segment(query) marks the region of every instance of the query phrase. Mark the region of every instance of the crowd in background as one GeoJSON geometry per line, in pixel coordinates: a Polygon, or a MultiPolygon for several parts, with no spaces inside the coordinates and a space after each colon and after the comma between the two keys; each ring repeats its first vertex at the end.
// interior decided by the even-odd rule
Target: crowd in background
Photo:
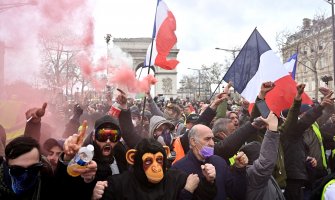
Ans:
{"type": "MultiPolygon", "coordinates": [[[[216,95],[210,102],[185,100],[177,98],[163,100],[146,93],[145,110],[142,102],[131,98],[122,92],[112,101],[83,105],[77,103],[64,105],[61,116],[57,116],[63,123],[63,132],[55,134],[52,125],[43,122],[44,114],[53,106],[46,103],[39,107],[30,109],[25,113],[27,121],[26,127],[22,137],[18,137],[10,141],[6,141],[5,129],[0,126],[0,199],[102,199],[263,199],[335,199],[335,113],[333,92],[327,88],[319,88],[324,97],[319,101],[314,101],[313,105],[302,104],[301,96],[304,91],[305,84],[297,84],[297,93],[290,108],[282,111],[279,116],[271,112],[265,117],[255,105],[250,111],[250,103],[242,98],[238,103],[230,97],[230,82],[221,93],[216,95]],[[94,145],[94,158],[84,169],[78,170],[80,176],[72,177],[67,173],[66,168],[69,162],[78,152],[79,148],[89,144],[94,145]],[[163,170],[158,180],[151,177],[157,167],[163,170]],[[81,139],[82,123],[87,123],[87,129],[81,139]],[[115,109],[121,111],[115,114],[115,109]]],[[[276,86],[271,82],[262,83],[256,102],[266,100],[266,94],[276,86]]]]}

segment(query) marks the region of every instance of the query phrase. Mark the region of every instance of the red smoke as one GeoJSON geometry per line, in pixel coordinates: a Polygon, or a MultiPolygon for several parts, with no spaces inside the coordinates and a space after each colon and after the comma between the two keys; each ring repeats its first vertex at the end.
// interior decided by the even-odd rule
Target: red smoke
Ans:
{"type": "Polygon", "coordinates": [[[123,66],[124,67],[117,68],[113,70],[111,79],[109,81],[115,86],[119,88],[125,89],[127,91],[131,93],[142,93],[146,92],[150,90],[150,86],[156,84],[157,81],[155,77],[151,74],[147,76],[141,80],[137,80],[135,76],[135,72],[131,69],[123,66]]]}
{"type": "Polygon", "coordinates": [[[4,0],[0,4],[7,4],[12,6],[0,11],[0,22],[1,26],[0,33],[0,41],[4,42],[6,47],[5,60],[5,80],[11,82],[14,80],[24,80],[32,83],[32,78],[38,74],[41,61],[40,49],[40,38],[52,39],[61,35],[66,46],[66,50],[81,50],[88,51],[93,44],[93,39],[94,21],[92,16],[93,8],[90,4],[90,0],[34,0],[26,1],[22,0],[13,2],[12,0],[4,0]],[[17,73],[19,71],[26,75],[23,77],[17,73]]]}
{"type": "MultiPolygon", "coordinates": [[[[0,5],[12,5],[7,8],[1,7],[0,18],[0,41],[4,42],[5,46],[5,54],[0,56],[4,58],[4,76],[6,88],[0,92],[0,122],[6,129],[10,139],[12,132],[18,131],[17,127],[25,124],[24,110],[35,107],[40,107],[43,102],[48,102],[47,113],[42,119],[43,122],[48,122],[54,129],[53,134],[61,135],[64,128],[64,124],[58,125],[64,121],[57,120],[56,114],[48,115],[48,112],[58,109],[54,105],[66,104],[63,88],[46,88],[38,78],[43,57],[40,52],[41,48],[41,39],[53,39],[61,36],[64,46],[63,50],[81,50],[86,57],[82,57],[83,68],[86,75],[92,74],[91,70],[91,48],[94,42],[93,38],[94,22],[92,14],[93,12],[92,0],[2,0],[0,5]],[[21,105],[22,109],[18,109],[2,110],[15,103],[21,105]],[[20,120],[6,121],[6,117],[12,116],[20,120]],[[30,84],[15,82],[18,80],[22,80],[30,84]]],[[[18,106],[12,106],[14,109],[18,106]]],[[[0,67],[3,67],[1,62],[0,67]]]]}

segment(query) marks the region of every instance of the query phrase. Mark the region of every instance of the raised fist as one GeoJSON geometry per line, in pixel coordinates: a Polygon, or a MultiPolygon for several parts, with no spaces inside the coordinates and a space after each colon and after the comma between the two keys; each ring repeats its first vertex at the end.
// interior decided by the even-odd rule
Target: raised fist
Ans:
{"type": "Polygon", "coordinates": [[[42,107],[40,108],[32,108],[28,110],[25,114],[26,116],[27,122],[31,121],[35,123],[39,122],[41,121],[41,117],[43,117],[44,116],[47,105],[47,103],[43,103],[42,107]]]}

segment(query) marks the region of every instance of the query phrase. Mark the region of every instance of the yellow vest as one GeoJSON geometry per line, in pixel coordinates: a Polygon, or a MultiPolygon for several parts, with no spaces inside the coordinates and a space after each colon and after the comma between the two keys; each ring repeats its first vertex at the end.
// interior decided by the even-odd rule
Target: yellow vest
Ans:
{"type": "Polygon", "coordinates": [[[325,169],[327,169],[327,163],[325,155],[325,151],[324,149],[322,136],[320,131],[319,128],[318,124],[316,122],[312,124],[312,127],[314,132],[318,139],[321,149],[322,163],[325,169]]]}
{"type": "Polygon", "coordinates": [[[321,200],[322,200],[326,199],[324,198],[324,194],[328,186],[334,183],[335,183],[335,179],[333,179],[327,183],[324,187],[322,193],[321,200]]]}

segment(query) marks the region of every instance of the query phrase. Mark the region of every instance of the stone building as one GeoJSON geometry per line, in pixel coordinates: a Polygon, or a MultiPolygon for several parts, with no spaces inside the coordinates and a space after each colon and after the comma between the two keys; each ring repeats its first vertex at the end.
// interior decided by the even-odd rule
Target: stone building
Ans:
{"type": "Polygon", "coordinates": [[[307,18],[303,19],[303,24],[300,30],[294,34],[290,35],[282,49],[283,62],[286,62],[294,53],[298,53],[298,59],[295,79],[297,83],[305,83],[306,85],[305,92],[312,98],[316,98],[320,99],[321,94],[316,92],[320,86],[326,86],[325,76],[328,81],[328,86],[330,89],[334,89],[334,81],[328,79],[334,79],[333,49],[332,42],[332,22],[331,18],[324,19],[322,16],[317,19],[312,20],[307,18]]]}
{"type": "MultiPolygon", "coordinates": [[[[151,42],[151,38],[113,38],[113,44],[121,48],[125,52],[131,55],[133,59],[133,69],[136,71],[140,69],[144,65],[144,61],[146,56],[147,49],[151,42]]],[[[151,69],[155,72],[155,76],[158,81],[154,88],[155,96],[162,94],[165,98],[176,97],[177,95],[177,73],[176,69],[172,70],[165,70],[159,67],[155,66],[151,69]]],[[[174,47],[170,52],[168,59],[176,59],[179,52],[179,48],[178,50],[175,45],[174,47]]],[[[147,68],[144,68],[143,73],[147,73],[147,68]]]]}

